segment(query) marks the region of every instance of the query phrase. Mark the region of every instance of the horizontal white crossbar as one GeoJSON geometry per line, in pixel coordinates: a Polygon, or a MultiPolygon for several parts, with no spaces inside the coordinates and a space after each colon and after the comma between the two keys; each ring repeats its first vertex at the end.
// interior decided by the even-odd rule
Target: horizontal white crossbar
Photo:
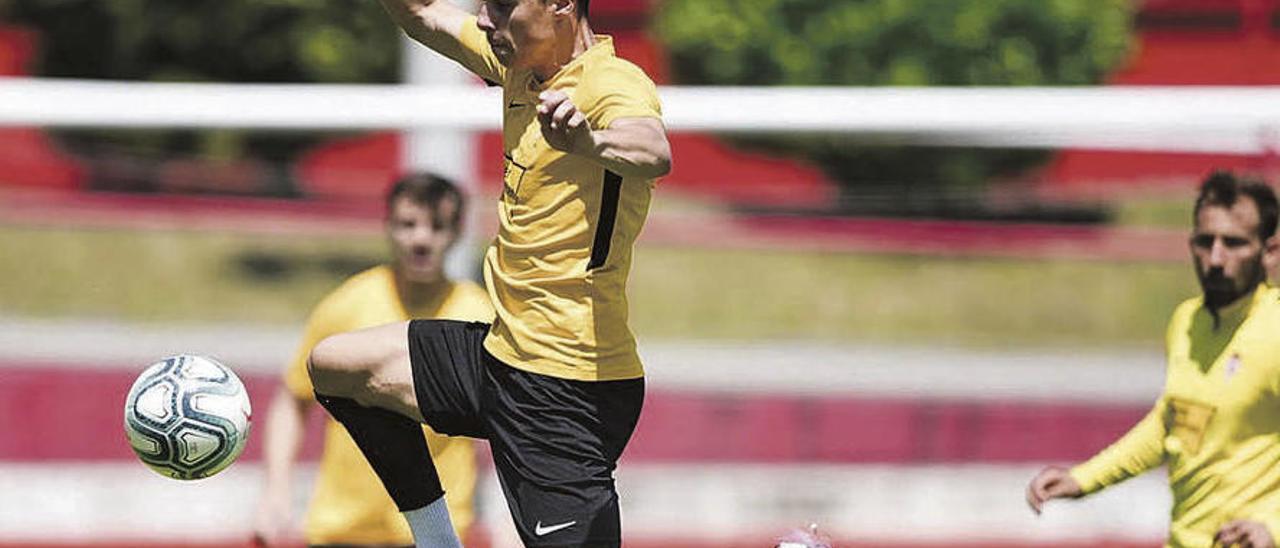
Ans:
{"type": "MultiPolygon", "coordinates": [[[[970,88],[736,87],[663,87],[661,91],[667,125],[674,131],[761,132],[826,132],[857,135],[870,143],[907,143],[932,145],[1028,148],[1076,148],[1253,154],[1280,150],[1280,87],[1187,87],[970,88]]],[[[261,129],[360,129],[429,128],[471,130],[497,129],[501,121],[500,90],[470,86],[430,87],[402,85],[222,84],[118,82],[25,78],[0,78],[0,126],[256,128],[261,129]]]]}

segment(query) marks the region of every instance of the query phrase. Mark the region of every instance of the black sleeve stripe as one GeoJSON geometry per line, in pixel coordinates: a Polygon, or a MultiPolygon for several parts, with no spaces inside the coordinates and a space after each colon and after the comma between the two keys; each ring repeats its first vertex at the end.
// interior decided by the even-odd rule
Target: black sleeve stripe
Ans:
{"type": "Polygon", "coordinates": [[[619,204],[622,176],[605,169],[604,176],[600,212],[595,234],[590,260],[587,269],[591,270],[601,266],[606,262],[609,252],[619,204]]]}

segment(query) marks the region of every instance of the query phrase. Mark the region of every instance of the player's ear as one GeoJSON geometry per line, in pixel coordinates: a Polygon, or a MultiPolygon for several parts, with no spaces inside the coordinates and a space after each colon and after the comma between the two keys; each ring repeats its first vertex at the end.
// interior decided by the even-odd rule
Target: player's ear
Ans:
{"type": "Polygon", "coordinates": [[[1265,239],[1263,243],[1263,262],[1272,283],[1280,283],[1280,235],[1265,239]]]}
{"type": "Polygon", "coordinates": [[[575,0],[550,0],[552,5],[553,13],[557,16],[567,16],[576,17],[576,4],[575,0]]]}

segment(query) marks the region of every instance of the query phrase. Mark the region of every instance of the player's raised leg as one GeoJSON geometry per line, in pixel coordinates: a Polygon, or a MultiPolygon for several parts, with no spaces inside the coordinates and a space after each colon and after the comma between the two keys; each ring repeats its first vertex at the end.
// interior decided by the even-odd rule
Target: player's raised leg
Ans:
{"type": "Polygon", "coordinates": [[[319,403],[347,429],[409,523],[418,547],[440,548],[461,546],[450,521],[444,498],[444,493],[419,424],[424,419],[418,408],[408,346],[408,322],[401,322],[328,337],[311,350],[309,369],[319,403]]]}
{"type": "Polygon", "coordinates": [[[351,399],[367,407],[376,407],[392,411],[415,422],[423,422],[423,417],[418,405],[414,387],[408,348],[408,322],[396,322],[383,325],[335,335],[325,338],[312,349],[309,362],[309,370],[316,392],[327,396],[351,399]]]}

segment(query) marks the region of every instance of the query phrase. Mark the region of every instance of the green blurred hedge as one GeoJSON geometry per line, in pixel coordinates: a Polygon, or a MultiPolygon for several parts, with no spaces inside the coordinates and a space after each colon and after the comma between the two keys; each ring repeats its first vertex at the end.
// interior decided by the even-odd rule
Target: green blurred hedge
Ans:
{"type": "MultiPolygon", "coordinates": [[[[390,83],[400,79],[400,34],[376,0],[0,0],[0,21],[26,26],[39,32],[39,54],[34,70],[43,77],[200,82],[303,82],[390,83]]],[[[233,161],[250,157],[262,160],[281,174],[259,184],[258,193],[290,194],[286,165],[319,138],[318,133],[173,130],[84,130],[57,130],[59,138],[93,166],[129,162],[146,167],[170,157],[194,157],[212,161],[233,161]]],[[[120,182],[94,168],[94,186],[114,190],[150,188],[151,181],[120,182]]]]}
{"type": "MultiPolygon", "coordinates": [[[[667,49],[677,83],[692,85],[882,86],[1057,85],[1096,85],[1128,58],[1133,42],[1133,5],[1127,0],[662,0],[653,31],[667,49]]],[[[847,135],[736,138],[737,143],[793,154],[810,159],[831,176],[851,187],[859,183],[971,184],[1023,169],[1045,157],[1035,152],[870,147],[847,135]]]]}
{"type": "Polygon", "coordinates": [[[31,26],[41,32],[39,73],[45,76],[118,79],[241,82],[393,82],[398,76],[398,32],[375,0],[0,0],[0,20],[31,26]]]}

